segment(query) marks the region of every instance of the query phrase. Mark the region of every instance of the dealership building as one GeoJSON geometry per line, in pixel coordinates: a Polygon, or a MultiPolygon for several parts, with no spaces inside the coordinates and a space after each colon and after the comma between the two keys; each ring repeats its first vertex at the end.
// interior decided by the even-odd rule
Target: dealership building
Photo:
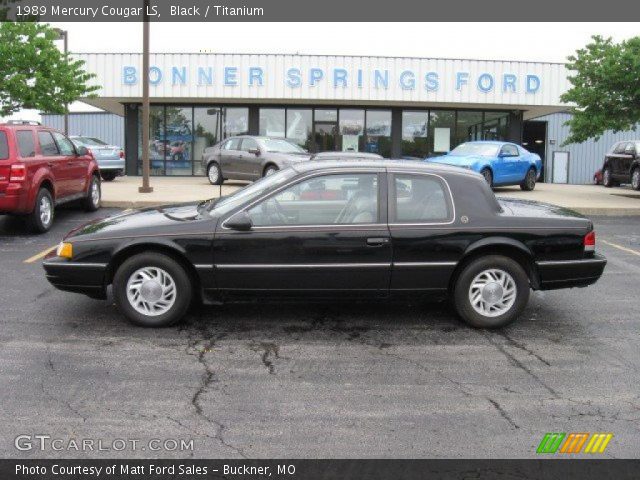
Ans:
{"type": "MultiPolygon", "coordinates": [[[[439,155],[468,140],[505,140],[521,143],[544,158],[546,181],[584,183],[586,171],[562,144],[562,138],[550,138],[549,121],[566,117],[560,96],[569,86],[565,65],[555,63],[415,58],[257,54],[152,54],[150,64],[150,154],[152,175],[203,175],[201,160],[204,149],[230,136],[245,134],[285,137],[312,152],[331,150],[376,152],[386,157],[413,159],[439,155]]],[[[75,54],[86,63],[86,70],[97,75],[93,80],[100,88],[96,96],[82,100],[113,115],[88,114],[72,118],[70,133],[100,136],[99,125],[104,123],[106,129],[120,130],[126,154],[126,174],[136,175],[141,173],[141,72],[142,58],[140,54],[107,54],[75,54]]],[[[60,118],[44,115],[44,123],[55,124],[60,118]]]]}

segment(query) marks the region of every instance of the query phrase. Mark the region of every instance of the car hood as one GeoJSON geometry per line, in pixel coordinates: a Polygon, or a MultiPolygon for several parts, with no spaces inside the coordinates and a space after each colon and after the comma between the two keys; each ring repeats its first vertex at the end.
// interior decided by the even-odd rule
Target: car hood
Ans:
{"type": "Polygon", "coordinates": [[[475,156],[468,156],[446,155],[442,155],[444,156],[435,157],[427,159],[427,161],[431,162],[463,167],[467,167],[473,165],[479,161],[483,161],[487,160],[487,157],[475,156]]]}
{"type": "Polygon", "coordinates": [[[187,204],[170,205],[133,210],[126,210],[119,214],[88,223],[70,232],[64,239],[69,240],[94,240],[118,237],[135,237],[143,235],[153,235],[158,234],[169,235],[190,232],[202,232],[209,231],[213,234],[215,227],[215,220],[205,208],[199,208],[200,203],[189,203],[187,204]]]}

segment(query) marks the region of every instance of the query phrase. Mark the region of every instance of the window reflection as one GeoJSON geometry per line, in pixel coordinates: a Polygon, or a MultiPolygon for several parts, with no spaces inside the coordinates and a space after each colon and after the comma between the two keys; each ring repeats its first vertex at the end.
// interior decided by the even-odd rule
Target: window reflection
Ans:
{"type": "Polygon", "coordinates": [[[428,153],[428,130],[429,116],[428,111],[402,111],[402,146],[401,150],[403,158],[416,159],[422,159],[426,157],[428,153]]]}
{"type": "Polygon", "coordinates": [[[278,137],[286,137],[285,126],[285,108],[260,108],[259,113],[259,134],[263,136],[278,137]]]}
{"type": "Polygon", "coordinates": [[[367,110],[366,115],[366,134],[364,140],[364,151],[379,154],[388,159],[391,155],[391,110],[367,110]]]}
{"type": "Polygon", "coordinates": [[[220,132],[222,109],[211,107],[196,107],[194,110],[194,157],[194,175],[199,175],[204,174],[202,163],[202,157],[205,149],[214,145],[220,141],[220,132]]]}
{"type": "Polygon", "coordinates": [[[310,150],[312,143],[312,109],[287,109],[286,116],[286,138],[290,139],[305,149],[310,150]]]}

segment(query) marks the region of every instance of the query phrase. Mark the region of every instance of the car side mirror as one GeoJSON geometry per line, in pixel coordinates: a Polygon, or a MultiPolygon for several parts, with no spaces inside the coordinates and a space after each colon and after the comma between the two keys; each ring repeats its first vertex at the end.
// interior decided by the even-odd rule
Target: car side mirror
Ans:
{"type": "Polygon", "coordinates": [[[89,153],[88,149],[84,146],[80,146],[76,148],[77,154],[79,156],[84,156],[89,154],[89,153]]]}
{"type": "Polygon", "coordinates": [[[232,230],[243,231],[250,231],[253,225],[252,221],[250,217],[245,210],[237,213],[230,218],[225,222],[225,226],[232,230]]]}
{"type": "Polygon", "coordinates": [[[249,149],[249,153],[251,153],[255,155],[256,156],[260,156],[260,150],[256,148],[257,149],[249,149]]]}

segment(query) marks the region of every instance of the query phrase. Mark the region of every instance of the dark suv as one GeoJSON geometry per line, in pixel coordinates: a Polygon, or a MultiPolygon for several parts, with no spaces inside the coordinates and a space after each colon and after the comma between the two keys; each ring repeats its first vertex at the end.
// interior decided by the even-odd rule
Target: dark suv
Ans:
{"type": "Polygon", "coordinates": [[[50,229],[53,223],[55,206],[72,201],[80,201],[87,211],[95,211],[100,207],[101,197],[100,179],[98,166],[94,158],[85,147],[77,147],[62,133],[42,126],[35,122],[12,121],[0,125],[0,214],[27,216],[31,227],[38,232],[44,232],[50,229]]]}
{"type": "Polygon", "coordinates": [[[602,182],[605,187],[610,187],[624,183],[631,183],[633,190],[640,190],[640,140],[634,140],[632,141],[623,141],[616,143],[605,157],[602,172],[602,182]]]}

